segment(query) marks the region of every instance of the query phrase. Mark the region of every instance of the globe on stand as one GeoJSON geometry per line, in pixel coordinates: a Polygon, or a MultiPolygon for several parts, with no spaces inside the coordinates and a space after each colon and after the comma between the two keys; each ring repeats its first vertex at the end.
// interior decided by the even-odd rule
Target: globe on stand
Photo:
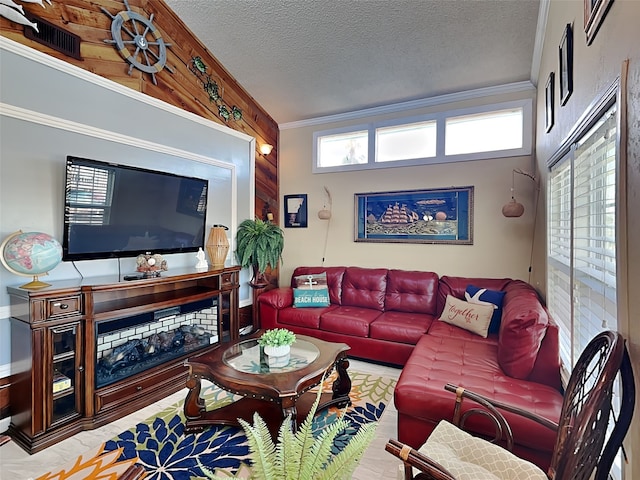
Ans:
{"type": "Polygon", "coordinates": [[[50,235],[39,232],[27,232],[17,231],[6,238],[0,245],[0,261],[7,270],[14,274],[24,276],[32,276],[34,280],[20,287],[27,289],[39,289],[51,285],[39,280],[39,275],[45,275],[59,264],[62,259],[62,248],[59,242],[50,235]]]}

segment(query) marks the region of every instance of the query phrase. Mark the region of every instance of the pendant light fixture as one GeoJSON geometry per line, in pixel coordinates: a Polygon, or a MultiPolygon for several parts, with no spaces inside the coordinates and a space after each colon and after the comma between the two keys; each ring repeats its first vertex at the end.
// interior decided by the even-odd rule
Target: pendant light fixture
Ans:
{"type": "Polygon", "coordinates": [[[506,217],[519,217],[523,215],[525,209],[523,205],[516,200],[515,195],[515,174],[517,173],[526,176],[536,183],[536,179],[534,175],[523,171],[519,169],[513,169],[512,172],[511,200],[506,204],[502,208],[502,214],[506,217]]]}

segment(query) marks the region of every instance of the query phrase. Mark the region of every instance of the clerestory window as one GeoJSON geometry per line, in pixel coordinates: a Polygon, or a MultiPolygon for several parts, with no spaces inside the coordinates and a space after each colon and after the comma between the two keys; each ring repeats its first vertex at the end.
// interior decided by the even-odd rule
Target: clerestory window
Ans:
{"type": "Polygon", "coordinates": [[[319,173],[441,163],[526,155],[531,154],[532,136],[532,100],[521,100],[461,110],[452,110],[426,115],[384,121],[315,132],[313,136],[313,173],[319,173]]]}

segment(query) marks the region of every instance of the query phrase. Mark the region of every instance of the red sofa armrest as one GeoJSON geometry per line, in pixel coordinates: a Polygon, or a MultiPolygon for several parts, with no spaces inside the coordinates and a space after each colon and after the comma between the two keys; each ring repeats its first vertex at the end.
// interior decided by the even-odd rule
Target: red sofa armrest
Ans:
{"type": "Polygon", "coordinates": [[[293,306],[293,289],[288,287],[282,287],[263,292],[258,298],[258,303],[271,307],[277,310],[288,307],[293,306]]]}
{"type": "Polygon", "coordinates": [[[281,287],[264,292],[258,296],[257,300],[259,315],[260,328],[264,329],[279,328],[279,314],[281,310],[293,306],[293,289],[289,287],[281,287]]]}

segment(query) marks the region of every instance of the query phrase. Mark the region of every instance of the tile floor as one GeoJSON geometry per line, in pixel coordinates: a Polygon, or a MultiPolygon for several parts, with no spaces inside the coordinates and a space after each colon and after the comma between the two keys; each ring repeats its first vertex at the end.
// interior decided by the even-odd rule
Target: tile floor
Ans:
{"type": "MultiPolygon", "coordinates": [[[[12,441],[0,446],[0,480],[31,480],[46,472],[64,465],[77,456],[104,441],[117,435],[139,421],[147,418],[155,412],[173,404],[186,396],[186,388],[139,411],[95,430],[85,431],[33,455],[28,454],[12,441]]],[[[396,438],[396,411],[392,400],[384,413],[377,430],[377,435],[363,457],[352,478],[356,480],[388,479],[397,480],[399,462],[383,449],[389,438],[396,438]]],[[[398,379],[400,369],[392,368],[355,360],[351,360],[350,369],[366,373],[373,373],[398,379]]]]}

